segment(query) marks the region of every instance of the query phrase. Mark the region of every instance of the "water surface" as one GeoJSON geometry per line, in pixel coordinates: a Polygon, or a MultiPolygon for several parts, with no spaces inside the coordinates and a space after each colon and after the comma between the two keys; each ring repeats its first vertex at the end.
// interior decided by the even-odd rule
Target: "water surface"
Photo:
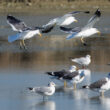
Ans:
{"type": "MultiPolygon", "coordinates": [[[[0,108],[3,110],[62,110],[73,109],[78,110],[82,110],[82,108],[86,110],[98,110],[96,109],[105,110],[110,110],[110,91],[107,91],[104,98],[99,97],[99,94],[95,92],[89,90],[85,90],[81,89],[81,86],[95,81],[106,76],[109,71],[110,73],[110,67],[106,64],[110,63],[110,32],[110,27],[109,20],[110,16],[104,14],[101,19],[96,25],[102,33],[101,35],[95,35],[90,38],[86,38],[87,47],[82,45],[79,39],[66,40],[66,35],[58,30],[57,26],[54,31],[46,35],[45,33],[42,38],[36,37],[26,41],[27,50],[21,50],[19,47],[19,42],[17,41],[11,44],[7,42],[8,35],[16,34],[8,26],[6,22],[6,16],[1,14],[0,18],[1,22],[0,23],[1,27],[0,34],[0,87],[0,108]],[[47,71],[55,71],[64,69],[68,69],[72,65],[76,65],[70,61],[69,57],[81,57],[87,54],[91,54],[92,61],[88,68],[91,72],[90,77],[85,79],[87,80],[78,85],[78,89],[74,92],[72,85],[68,85],[69,87],[65,89],[62,82],[55,80],[54,81],[57,85],[56,89],[56,93],[43,102],[41,95],[30,93],[27,89],[27,87],[36,86],[40,86],[47,85],[49,81],[53,81],[44,73],[47,71]],[[3,28],[4,25],[8,28],[3,28]]],[[[23,20],[30,26],[38,26],[42,25],[49,21],[49,19],[56,17],[56,15],[41,16],[33,15],[21,15],[13,14],[23,20]]],[[[79,22],[78,24],[74,23],[75,24],[70,26],[82,26],[86,23],[90,16],[90,15],[85,16],[83,15],[77,15],[79,22]]],[[[79,68],[81,68],[78,64],[79,68]]]]}

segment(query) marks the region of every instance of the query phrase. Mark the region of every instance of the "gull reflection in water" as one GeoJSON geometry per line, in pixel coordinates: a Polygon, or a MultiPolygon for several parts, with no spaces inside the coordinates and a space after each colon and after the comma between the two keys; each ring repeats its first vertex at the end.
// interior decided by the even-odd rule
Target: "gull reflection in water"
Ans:
{"type": "Polygon", "coordinates": [[[90,106],[92,104],[96,104],[97,106],[101,108],[101,110],[110,110],[110,96],[106,97],[108,96],[104,97],[106,96],[103,97],[99,96],[95,96],[90,98],[89,99],[90,106]]]}
{"type": "Polygon", "coordinates": [[[105,110],[110,110],[110,95],[109,97],[105,97],[101,98],[100,99],[102,106],[102,108],[103,106],[105,110]]]}
{"type": "Polygon", "coordinates": [[[80,100],[81,99],[88,99],[88,94],[86,94],[86,91],[82,89],[78,89],[74,91],[73,92],[73,98],[76,99],[80,100]]]}
{"type": "Polygon", "coordinates": [[[37,104],[31,106],[31,110],[39,110],[37,109],[41,110],[45,110],[43,109],[48,110],[56,110],[56,105],[54,101],[40,101],[42,102],[38,102],[37,104]]]}

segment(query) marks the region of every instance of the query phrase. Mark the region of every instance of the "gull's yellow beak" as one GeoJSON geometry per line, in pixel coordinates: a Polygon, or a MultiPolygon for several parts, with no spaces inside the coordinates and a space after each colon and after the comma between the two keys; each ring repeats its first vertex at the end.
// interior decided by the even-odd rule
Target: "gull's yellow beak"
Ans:
{"type": "Polygon", "coordinates": [[[73,21],[76,22],[78,22],[78,20],[73,21]]]}
{"type": "Polygon", "coordinates": [[[78,71],[78,67],[76,67],[76,71],[78,71]]]}
{"type": "Polygon", "coordinates": [[[101,32],[100,31],[96,32],[100,35],[101,35],[101,32]]]}
{"type": "Polygon", "coordinates": [[[42,34],[40,33],[39,32],[39,36],[42,37],[42,34]]]}

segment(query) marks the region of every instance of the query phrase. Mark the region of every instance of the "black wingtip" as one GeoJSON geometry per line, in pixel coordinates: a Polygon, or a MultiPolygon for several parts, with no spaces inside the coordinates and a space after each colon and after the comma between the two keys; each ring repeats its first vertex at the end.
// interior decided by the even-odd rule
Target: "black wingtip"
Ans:
{"type": "Polygon", "coordinates": [[[89,88],[88,85],[81,86],[83,87],[81,88],[85,89],[89,88]]]}
{"type": "Polygon", "coordinates": [[[98,9],[100,8],[98,8],[95,13],[95,16],[96,14],[99,18],[101,15],[101,11],[98,9]]]}
{"type": "Polygon", "coordinates": [[[85,13],[89,14],[90,12],[91,11],[86,11],[83,13],[85,13]]]}
{"type": "Polygon", "coordinates": [[[69,57],[70,60],[74,58],[70,57],[69,57]]]}
{"type": "Polygon", "coordinates": [[[42,32],[43,33],[48,33],[52,31],[55,26],[56,25],[54,25],[50,26],[48,28],[48,26],[43,29],[42,32]]]}
{"type": "Polygon", "coordinates": [[[33,88],[32,87],[28,87],[29,90],[33,90],[33,88]]]}
{"type": "Polygon", "coordinates": [[[51,75],[52,75],[52,72],[46,72],[46,74],[51,75]]]}
{"type": "Polygon", "coordinates": [[[65,30],[66,28],[62,26],[58,27],[62,30],[65,30]]]}
{"type": "Polygon", "coordinates": [[[8,14],[7,17],[7,19],[13,16],[10,14],[8,14]]]}

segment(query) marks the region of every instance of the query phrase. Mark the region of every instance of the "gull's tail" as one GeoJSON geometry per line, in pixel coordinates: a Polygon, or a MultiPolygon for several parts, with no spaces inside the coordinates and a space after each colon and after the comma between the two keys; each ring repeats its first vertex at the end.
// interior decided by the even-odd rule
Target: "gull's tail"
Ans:
{"type": "Polygon", "coordinates": [[[34,89],[32,87],[28,87],[28,89],[32,91],[34,89]]]}
{"type": "Polygon", "coordinates": [[[73,32],[75,33],[71,34],[69,36],[68,35],[66,39],[68,40],[76,36],[78,32],[73,32]]]}
{"type": "Polygon", "coordinates": [[[91,12],[89,11],[84,11],[84,13],[89,14],[91,12]]]}
{"type": "Polygon", "coordinates": [[[46,72],[46,74],[53,76],[54,76],[54,72],[46,72]]]}
{"type": "Polygon", "coordinates": [[[87,85],[82,86],[83,89],[88,89],[90,87],[87,85]]]}
{"type": "Polygon", "coordinates": [[[8,42],[13,43],[11,42],[15,42],[14,41],[19,39],[21,35],[21,33],[17,33],[16,35],[8,36],[8,42]]]}

